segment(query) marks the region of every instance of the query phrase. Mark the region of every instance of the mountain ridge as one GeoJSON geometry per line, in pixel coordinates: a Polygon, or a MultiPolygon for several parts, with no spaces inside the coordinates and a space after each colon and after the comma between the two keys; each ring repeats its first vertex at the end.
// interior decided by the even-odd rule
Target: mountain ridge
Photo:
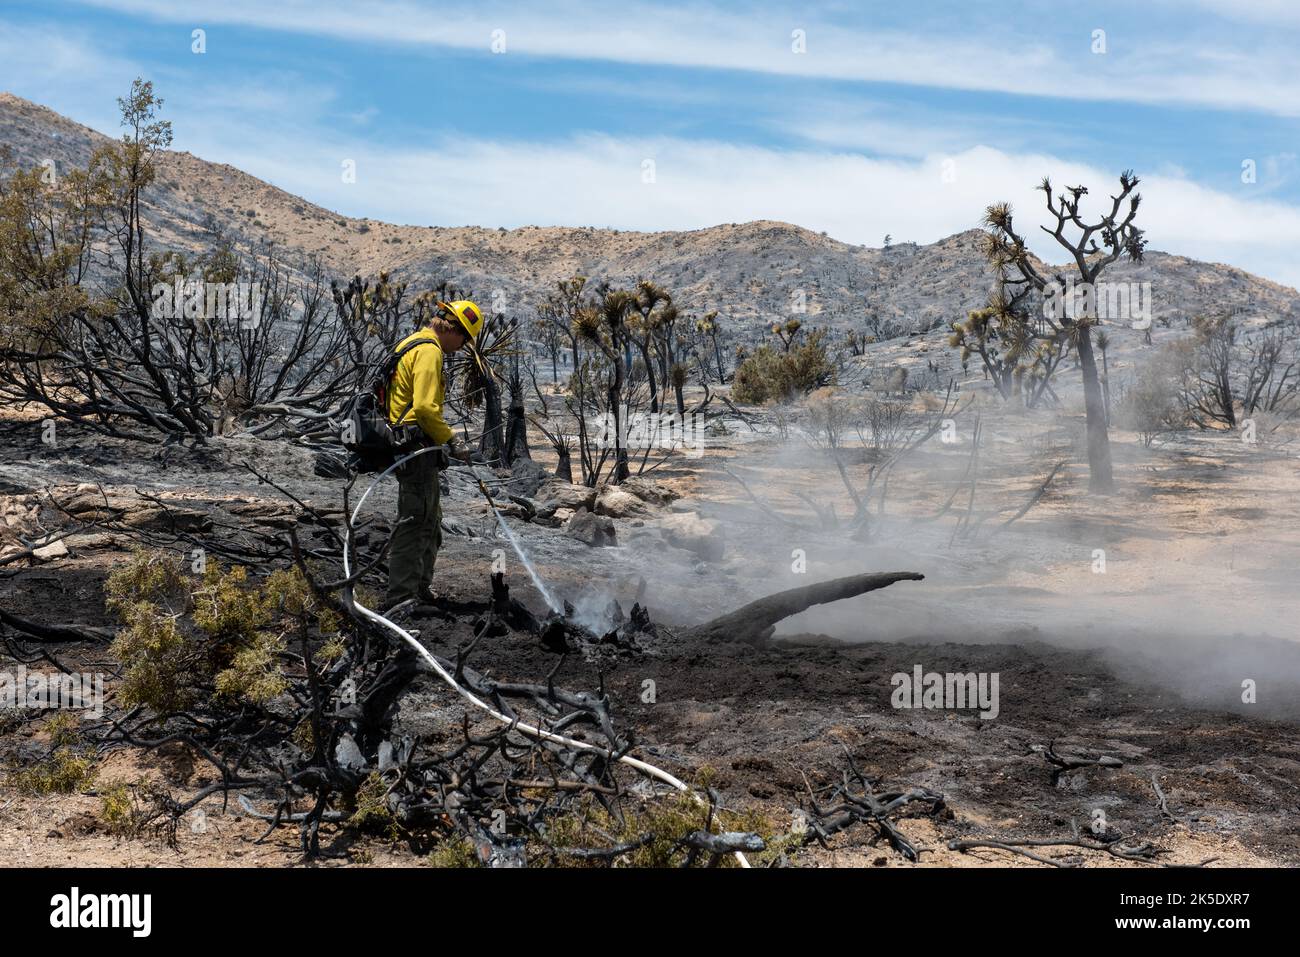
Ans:
{"type": "MultiPolygon", "coordinates": [[[[561,226],[488,227],[399,225],[336,213],[227,164],[210,162],[185,151],[168,151],[158,161],[158,178],[149,198],[149,216],[159,245],[191,252],[211,243],[214,226],[246,248],[270,244],[298,266],[318,259],[332,277],[371,276],[384,269],[419,286],[450,278],[505,312],[531,312],[560,279],[577,274],[624,285],[649,278],[667,287],[683,310],[694,315],[716,308],[734,331],[760,331],[774,320],[798,313],[808,323],[864,330],[873,314],[893,332],[939,328],[985,302],[994,278],[978,246],[982,232],[974,227],[928,244],[900,243],[884,249],[853,245],[787,222],[760,220],[677,231],[633,231],[561,226]]],[[[1116,263],[1104,275],[1110,281],[1151,282],[1156,319],[1171,319],[1227,307],[1262,319],[1300,312],[1300,292],[1234,267],[1151,250],[1142,264],[1116,263]]],[[[0,93],[0,140],[24,166],[54,159],[56,171],[85,163],[95,148],[111,138],[52,110],[9,93],[0,93]]]]}

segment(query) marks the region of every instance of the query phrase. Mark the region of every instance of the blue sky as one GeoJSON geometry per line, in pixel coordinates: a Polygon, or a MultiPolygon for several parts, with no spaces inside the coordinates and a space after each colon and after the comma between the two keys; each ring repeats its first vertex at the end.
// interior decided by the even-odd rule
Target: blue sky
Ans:
{"type": "Polygon", "coordinates": [[[1047,173],[1059,184],[1083,182],[1104,198],[1121,168],[1135,168],[1144,180],[1144,219],[1154,248],[1238,265],[1287,284],[1300,284],[1299,70],[1300,4],[1273,0],[1150,0],[1142,5],[1102,2],[1012,2],[993,5],[950,3],[697,4],[337,2],[333,0],[97,0],[0,3],[0,87],[110,133],[116,125],[114,100],[137,74],[154,80],[174,124],[176,148],[234,165],[344,214],[426,225],[590,225],[632,229],[690,228],[763,218],[788,220],[851,242],[879,245],[884,235],[926,243],[974,225],[988,202],[1010,200],[1027,226],[1041,220],[1033,186],[1047,173]],[[194,29],[206,31],[206,53],[192,52],[194,29]],[[1254,162],[1255,182],[1242,182],[1242,163],[1254,162]],[[355,162],[356,182],[344,182],[343,162],[355,162]]]}

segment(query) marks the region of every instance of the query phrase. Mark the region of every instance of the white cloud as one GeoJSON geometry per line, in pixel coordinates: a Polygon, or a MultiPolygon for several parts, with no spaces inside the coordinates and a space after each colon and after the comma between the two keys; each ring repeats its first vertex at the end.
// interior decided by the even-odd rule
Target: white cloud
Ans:
{"type": "Polygon", "coordinates": [[[67,25],[56,27],[17,25],[0,21],[0,88],[46,106],[57,102],[64,111],[74,113],[78,120],[110,132],[116,129],[117,119],[114,96],[125,95],[132,79],[143,71],[130,59],[110,51],[92,32],[67,25]]]}
{"type": "Polygon", "coordinates": [[[844,27],[813,15],[790,16],[770,9],[740,12],[641,4],[610,4],[579,0],[541,10],[523,3],[459,8],[449,3],[428,6],[406,0],[384,0],[363,5],[335,0],[226,0],[219,6],[192,0],[85,0],[94,5],[171,22],[237,25],[350,40],[488,51],[494,30],[505,30],[507,54],[743,70],[777,74],[1107,101],[1190,104],[1300,116],[1300,76],[1291,67],[1294,49],[1285,44],[1236,46],[1228,35],[1174,44],[1143,35],[1139,27],[1113,31],[1108,54],[1092,55],[1089,35],[1081,33],[1076,44],[1052,48],[1034,31],[1016,30],[1014,18],[1003,18],[998,26],[977,31],[960,27],[948,34],[844,27]],[[806,30],[807,53],[791,52],[791,31],[806,30]]]}
{"type": "MultiPolygon", "coordinates": [[[[1194,4],[1226,19],[1266,24],[1274,26],[1300,26],[1300,7],[1292,0],[1250,0],[1246,3],[1241,0],[1191,0],[1194,4]]],[[[1185,11],[1186,0],[1171,0],[1185,11]]]]}

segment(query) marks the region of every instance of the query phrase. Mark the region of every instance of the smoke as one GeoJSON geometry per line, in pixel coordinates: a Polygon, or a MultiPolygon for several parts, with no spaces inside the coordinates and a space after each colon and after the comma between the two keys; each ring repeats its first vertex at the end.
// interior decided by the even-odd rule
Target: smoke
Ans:
{"type": "MultiPolygon", "coordinates": [[[[1235,434],[1182,433],[1157,439],[1149,449],[1129,432],[1112,435],[1118,493],[1104,497],[1088,496],[1080,410],[1068,401],[1059,412],[1038,412],[986,400],[958,415],[953,442],[936,435],[895,466],[882,499],[879,484],[859,530],[847,527],[855,506],[832,458],[813,437],[816,425],[807,409],[785,410],[792,420],[781,430],[770,415],[760,436],[740,424],[707,451],[705,472],[686,506],[722,521],[728,539],[725,561],[704,566],[676,550],[645,562],[652,611],[659,617],[691,625],[776,591],[861,572],[918,571],[927,578],[812,609],[781,622],[776,635],[821,634],[847,642],[876,641],[994,643],[1041,642],[1068,649],[1097,649],[1122,676],[1175,690],[1190,703],[1257,714],[1300,712],[1300,644],[1293,641],[1300,608],[1293,571],[1300,556],[1293,461],[1270,449],[1245,447],[1235,434]],[[1058,461],[1066,463],[1039,500],[1011,523],[1058,461]],[[975,413],[979,411],[982,439],[971,465],[975,413]]],[[[870,456],[855,442],[846,442],[840,456],[860,490],[870,456]]]]}

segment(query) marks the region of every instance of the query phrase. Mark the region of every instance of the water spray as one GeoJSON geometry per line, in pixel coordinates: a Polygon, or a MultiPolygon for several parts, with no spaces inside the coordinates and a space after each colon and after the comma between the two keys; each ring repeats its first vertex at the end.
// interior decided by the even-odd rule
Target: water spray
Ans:
{"type": "MultiPolygon", "coordinates": [[[[668,772],[626,754],[616,754],[608,749],[539,728],[502,713],[459,684],[443,664],[408,631],[381,614],[365,606],[351,596],[353,606],[361,616],[386,628],[395,634],[426,662],[436,675],[462,698],[499,722],[535,740],[552,742],[576,749],[598,753],[608,760],[615,760],[689,795],[703,806],[706,802],[683,782],[668,772]]],[[[352,528],[366,500],[381,480],[403,464],[419,455],[446,448],[442,446],[430,446],[401,457],[373,480],[356,505],[346,525],[343,552],[344,577],[351,577],[350,553],[352,528]]],[[[742,852],[736,850],[733,855],[741,868],[750,868],[748,861],[742,852]]],[[[486,494],[486,488],[480,480],[480,487],[486,494]]]]}
{"type": "Polygon", "coordinates": [[[476,483],[517,555],[529,574],[535,586],[553,613],[562,614],[564,608],[552,597],[513,531],[511,530],[498,509],[490,492],[481,478],[475,474],[476,483]]]}

